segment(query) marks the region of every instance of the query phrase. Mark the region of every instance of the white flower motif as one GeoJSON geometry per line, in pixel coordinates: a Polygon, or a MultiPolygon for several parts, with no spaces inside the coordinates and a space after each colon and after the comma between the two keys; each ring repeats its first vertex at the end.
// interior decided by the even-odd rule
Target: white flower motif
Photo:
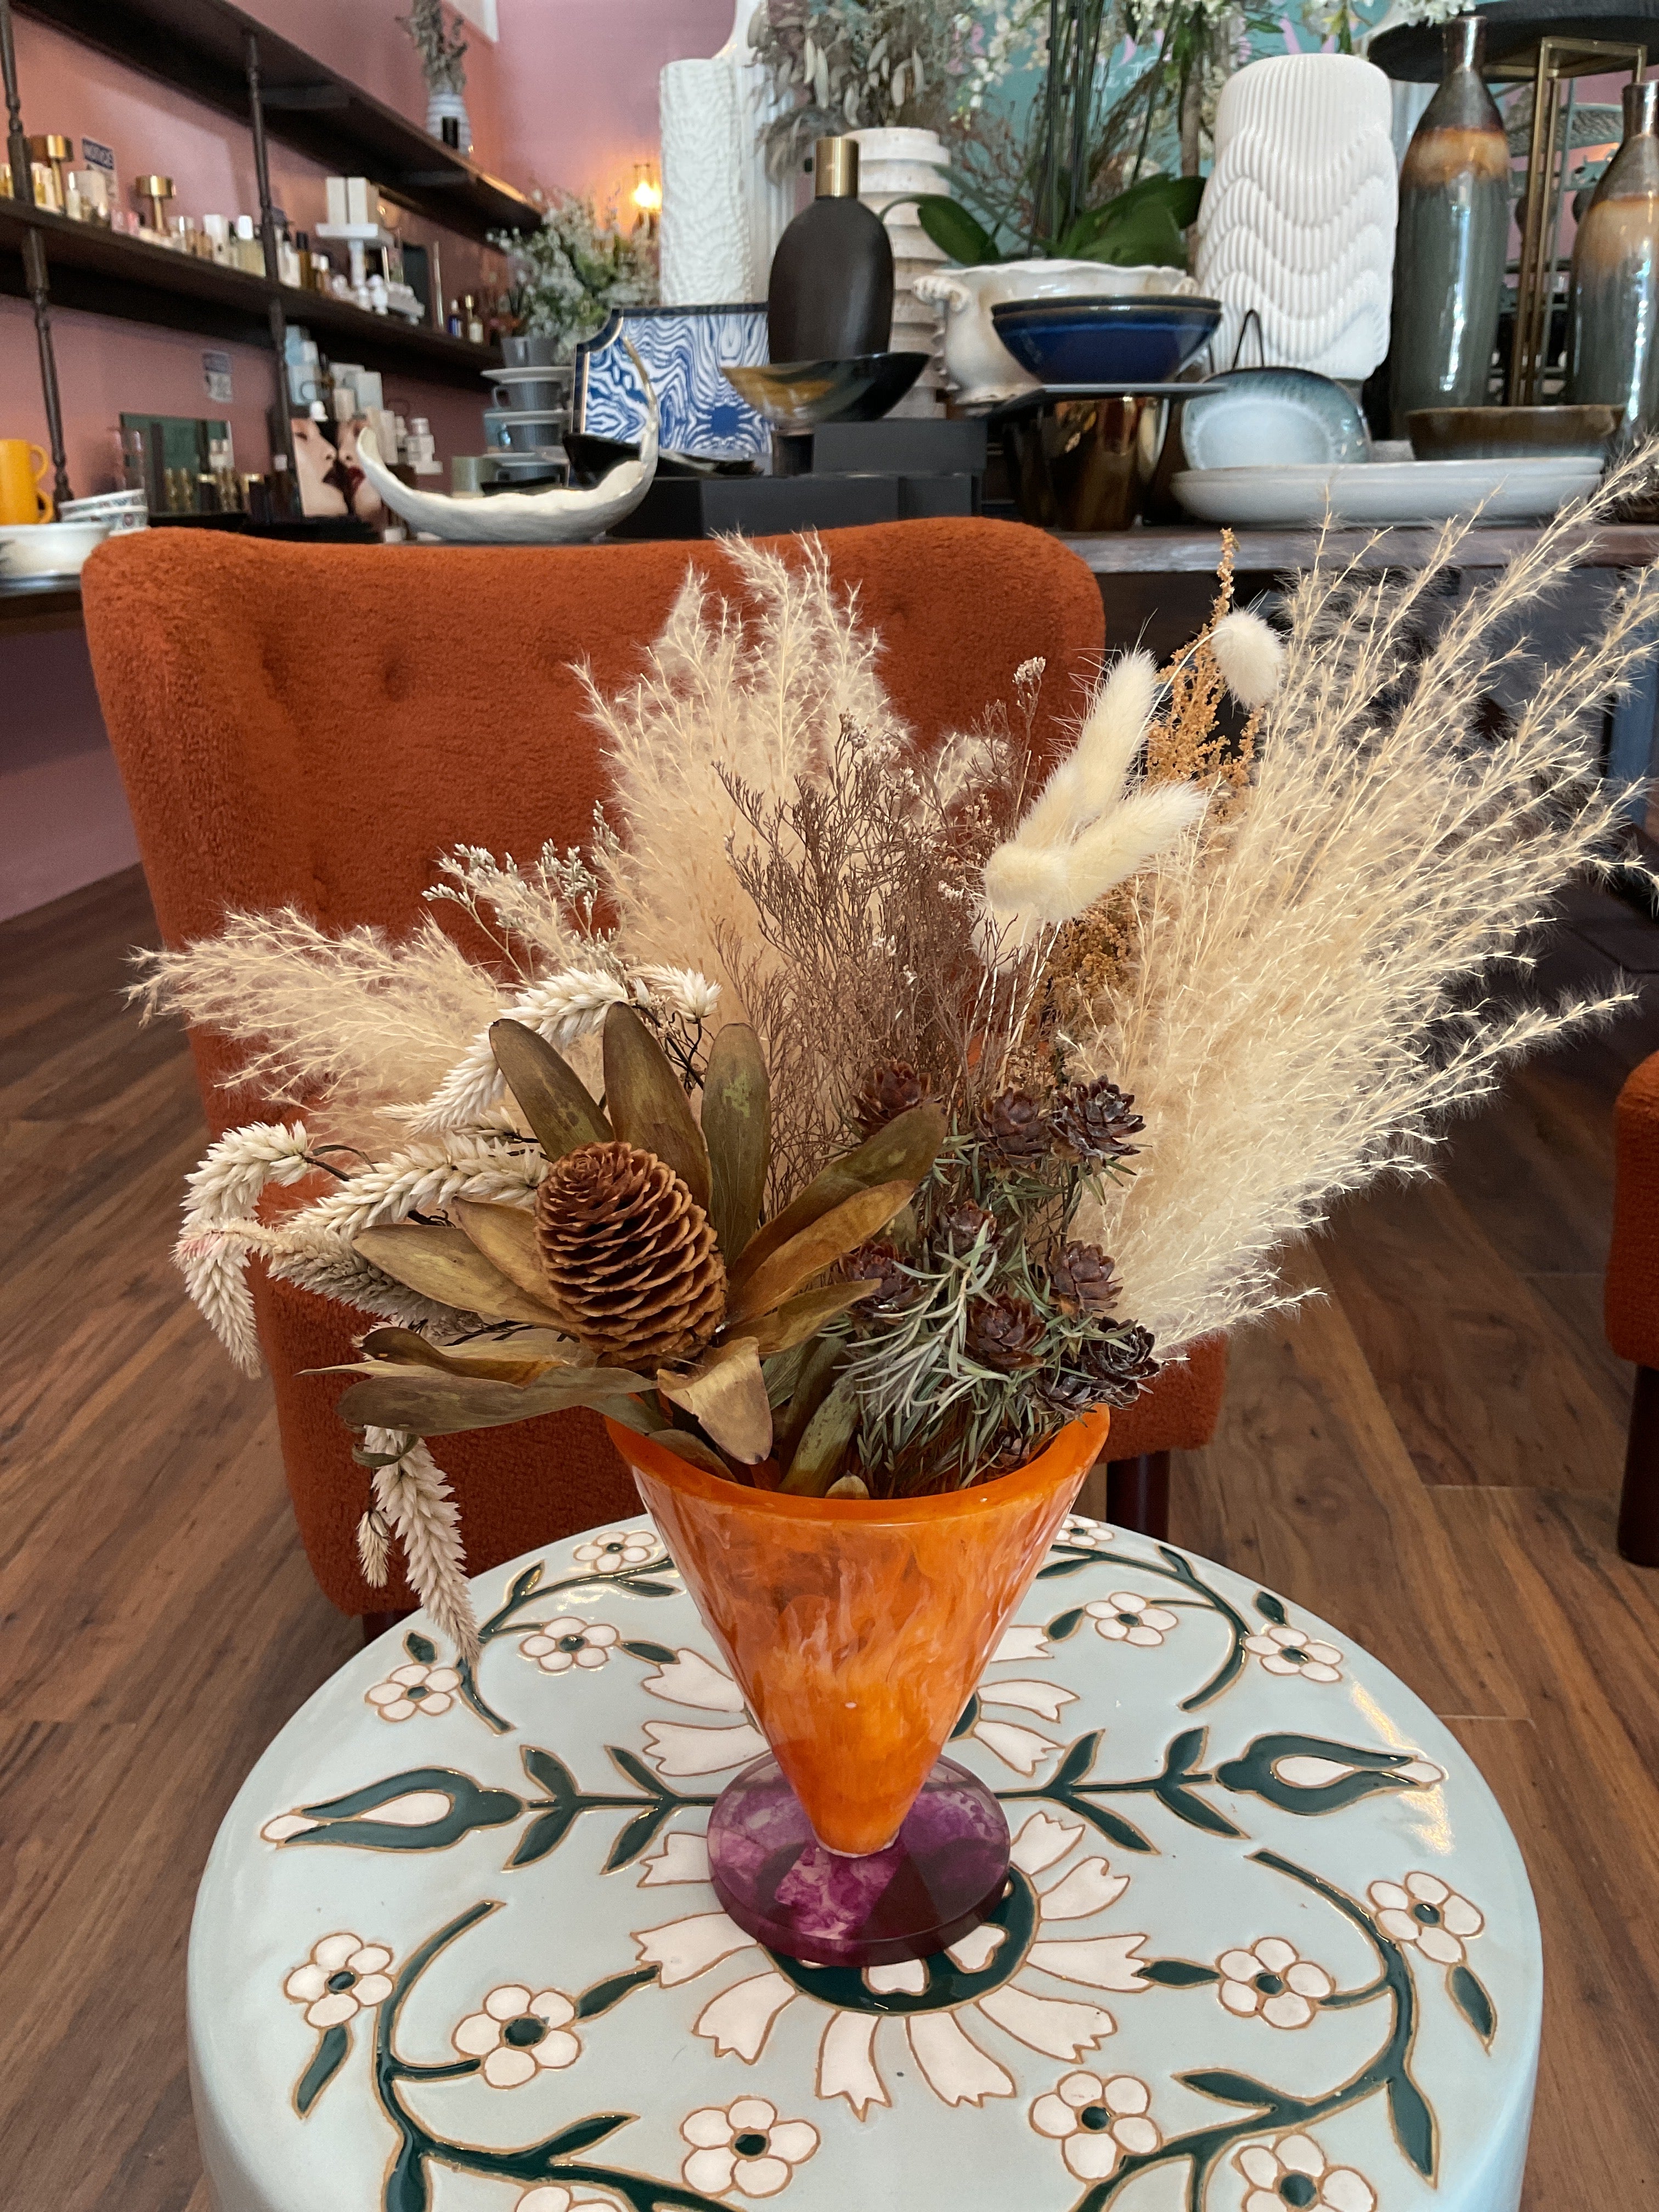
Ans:
{"type": "Polygon", "coordinates": [[[1404,1886],[1387,1881],[1372,1882],[1368,1892],[1380,1930],[1397,1943],[1414,1946],[1434,1962],[1450,1966],[1464,1961],[1467,1941],[1480,1934],[1486,1923],[1480,1911],[1435,1875],[1417,1870],[1407,1875],[1404,1886]]]}
{"type": "Polygon", "coordinates": [[[1300,1674],[1316,1682],[1331,1683],[1340,1680],[1341,1650],[1328,1643],[1310,1637],[1286,1624],[1276,1623],[1243,1639],[1243,1648],[1258,1657],[1264,1670],[1279,1675],[1300,1674]]]}
{"type": "Polygon", "coordinates": [[[1321,2147],[1310,2136],[1297,2133],[1283,2136],[1273,2144],[1249,2143],[1236,2154],[1235,2163],[1249,2185],[1242,2212],[1285,2212],[1285,2207],[1299,2208],[1299,2212],[1375,2212],[1376,2195],[1367,2181],[1353,2168],[1330,2166],[1321,2147]]]}
{"type": "Polygon", "coordinates": [[[1104,1550],[1115,1542],[1115,1531],[1106,1524],[1083,1516],[1067,1515],[1054,1540],[1056,1545],[1089,1551],[1104,1550]]]}
{"type": "Polygon", "coordinates": [[[339,1932],[324,1937],[313,1946],[308,1960],[286,1977],[283,1993],[293,2002],[304,2006],[307,2023],[319,2029],[346,2024],[361,2010],[378,2004],[390,1994],[393,1984],[386,1970],[392,1964],[392,1952],[383,1945],[363,1943],[356,1934],[339,1932]]]}
{"type": "Polygon", "coordinates": [[[577,2014],[569,1997],[549,1989],[534,1994],[524,1985],[509,1984],[495,1987],[484,1997],[482,2009],[465,2017],[452,2032],[452,2044],[463,2055],[482,2059],[481,2076],[491,2087],[509,2088],[531,2081],[539,2070],[568,2067],[580,2056],[580,2040],[567,2026],[577,2014]]]}
{"type": "Polygon", "coordinates": [[[1258,2014],[1274,2028],[1292,2029],[1305,2027],[1314,2017],[1316,2003],[1334,1992],[1334,1980],[1323,1968],[1300,1958],[1293,1944],[1281,1937],[1271,1936],[1261,1939],[1249,1948],[1235,1948],[1222,1954],[1216,1964],[1222,1978],[1217,1992],[1224,2007],[1241,2017],[1258,2014]]]}
{"type": "Polygon", "coordinates": [[[1030,2109],[1030,2122],[1038,2133],[1060,2142],[1066,2166],[1079,2180],[1097,2181],[1112,2174],[1121,2155],[1146,2154],[1158,2148],[1163,2137],[1149,2114],[1150,2092],[1145,2081],[1127,2075],[1106,2079],[1079,2070],[1061,2078],[1054,2091],[1037,2099],[1030,2109]]]}
{"type": "Polygon", "coordinates": [[[1005,1705],[1054,1721],[1066,1705],[1076,1701],[1077,1693],[1058,1684],[1019,1679],[981,1682],[977,1695],[979,1709],[967,1733],[1012,1769],[1030,1778],[1043,1759],[1059,1747],[1056,1741],[1028,1725],[988,1716],[982,1709],[988,1705],[1005,1705]]]}
{"type": "Polygon", "coordinates": [[[618,1630],[609,1623],[589,1623],[575,1617],[560,1616],[523,1639],[519,1647],[522,1655],[534,1661],[543,1671],[555,1674],[568,1670],[573,1665],[587,1670],[605,1666],[613,1648],[621,1640],[618,1630]]]}
{"type": "Polygon", "coordinates": [[[787,2185],[793,2169],[814,2155],[820,2144],[818,2130],[805,2120],[780,2121],[775,2106],[764,2099],[745,2096],[726,2108],[705,2107],[693,2112],[681,2124],[681,2135],[693,2148],[683,2164],[682,2177],[687,2186],[708,2194],[725,2194],[735,2187],[747,2196],[761,2198],[775,2195],[787,2185]]]}
{"type": "MultiPolygon", "coordinates": [[[[947,2010],[913,2012],[898,2021],[854,2012],[835,2011],[819,2039],[817,2094],[823,2100],[842,2097],[858,2115],[893,2101],[874,2053],[878,2030],[904,2039],[909,2054],[897,2061],[907,2079],[919,2074],[942,2102],[953,2106],[1016,2094],[1014,2078],[966,2032],[970,2026],[993,2026],[1033,2051],[1073,2063],[1115,2032],[1114,2015],[1095,2003],[1048,1994],[1051,1979],[1133,1994],[1146,1988],[1137,1954],[1144,1935],[1073,1936],[1067,1928],[1114,1905],[1129,1886],[1100,1856],[1079,1859],[1042,1889],[1036,1880],[1065,1860],[1087,1832],[1084,1826],[1033,1811],[1012,1840],[1012,1864],[1033,1883],[1038,1917],[1036,1938],[1011,1979],[947,2010]]],[[[797,1985],[769,1966],[757,1973],[750,1965],[705,2004],[692,2027],[719,2054],[756,2062],[781,2014],[800,1993],[797,1985]]],[[[751,1940],[720,1910],[704,1910],[634,1934],[642,1963],[657,1966],[663,1987],[683,1985],[751,1947],[751,1940]]],[[[708,1860],[702,1839],[675,1834],[642,1867],[641,1887],[707,1884],[708,1860]]],[[[952,1965],[969,1975],[986,1972],[1006,1937],[994,1923],[981,1925],[948,1948],[952,1965]]],[[[924,1961],[868,1970],[866,1984],[878,1991],[925,1996],[931,1970],[924,1961]]]]}
{"type": "Polygon", "coordinates": [[[449,1711],[462,1678],[455,1668],[411,1662],[393,1670],[389,1678],[369,1687],[364,1697],[384,1721],[402,1723],[421,1712],[433,1717],[449,1711]]]}
{"type": "Polygon", "coordinates": [[[621,1529],[599,1533],[576,1547],[573,1555],[576,1564],[600,1573],[617,1573],[645,1566],[661,1559],[661,1545],[654,1530],[621,1529]]]}
{"type": "Polygon", "coordinates": [[[1092,1620],[1097,1634],[1110,1641],[1127,1641],[1134,1646],[1149,1647],[1161,1645],[1166,1634],[1179,1625],[1178,1614],[1136,1593],[1120,1590],[1086,1605],[1084,1611],[1092,1620]]]}

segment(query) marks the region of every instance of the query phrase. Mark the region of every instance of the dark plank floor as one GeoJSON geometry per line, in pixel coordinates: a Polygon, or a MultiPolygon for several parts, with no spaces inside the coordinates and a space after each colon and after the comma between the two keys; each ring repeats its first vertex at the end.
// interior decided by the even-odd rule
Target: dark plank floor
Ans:
{"type": "MultiPolygon", "coordinates": [[[[173,1032],[139,1030],[118,999],[124,951],[153,927],[136,871],[0,927],[0,1508],[6,1537],[0,1585],[0,2126],[6,2205],[22,2212],[206,2212],[184,2069],[182,1966],[193,1890],[214,1831],[240,1779],[283,1722],[354,1647],[355,1632],[316,1593],[292,1530],[265,1386],[237,1379],[185,1304],[167,1259],[181,1177],[198,1156],[203,1129],[187,1057],[173,1032]]],[[[1440,1182],[1385,1189],[1348,1208],[1297,1267],[1329,1296],[1239,1342],[1220,1434],[1177,1470],[1176,1538],[1274,1584],[1370,1647],[1446,1717],[1498,1790],[1527,1854],[1544,1920],[1548,1977],[1545,2051],[1527,2202],[1530,2212],[1659,2203],[1659,2112],[1650,2085],[1659,2029],[1659,1578],[1621,1564],[1612,1542],[1628,1376],[1601,1341],[1598,1302],[1611,1200],[1610,1105],[1626,1071],[1659,1042],[1659,929],[1589,891],[1574,893],[1542,979],[1550,988],[1625,968],[1649,1002],[1602,1033],[1522,1073],[1500,1103],[1453,1133],[1440,1182]]]]}

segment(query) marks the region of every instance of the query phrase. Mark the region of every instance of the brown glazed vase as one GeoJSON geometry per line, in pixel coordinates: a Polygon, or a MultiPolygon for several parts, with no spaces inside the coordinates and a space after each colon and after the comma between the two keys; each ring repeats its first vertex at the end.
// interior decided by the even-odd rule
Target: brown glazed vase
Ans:
{"type": "Polygon", "coordinates": [[[1620,441],[1630,441],[1659,420],[1659,82],[1650,81],[1623,88],[1625,137],[1579,223],[1571,265],[1567,398],[1575,404],[1599,402],[1624,407],[1620,441]]]}
{"type": "Polygon", "coordinates": [[[1104,1441],[1109,1416],[1103,1407],[1067,1425],[1034,1462],[1001,1478],[942,1494],[896,1500],[832,1501],[756,1490],[697,1468],[632,1431],[608,1422],[611,1439],[635,1475],[641,1495],[818,1840],[837,1855],[880,1853],[893,1842],[1104,1441]]]}
{"type": "Polygon", "coordinates": [[[1462,16],[1444,25],[1445,73],[1409,144],[1401,171],[1392,322],[1390,401],[1395,436],[1407,435],[1407,417],[1414,409],[1480,405],[1485,400],[1499,313],[1510,217],[1509,190],[1510,156],[1503,120],[1481,76],[1486,26],[1479,17],[1462,16]]]}

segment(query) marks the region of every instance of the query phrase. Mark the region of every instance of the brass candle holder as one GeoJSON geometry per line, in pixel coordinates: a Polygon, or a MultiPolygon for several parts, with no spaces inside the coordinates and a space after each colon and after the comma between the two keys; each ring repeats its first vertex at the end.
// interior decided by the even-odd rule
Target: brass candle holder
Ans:
{"type": "Polygon", "coordinates": [[[167,227],[166,207],[174,196],[173,180],[170,177],[151,174],[136,178],[133,188],[134,197],[150,228],[158,234],[165,234],[167,227]]]}

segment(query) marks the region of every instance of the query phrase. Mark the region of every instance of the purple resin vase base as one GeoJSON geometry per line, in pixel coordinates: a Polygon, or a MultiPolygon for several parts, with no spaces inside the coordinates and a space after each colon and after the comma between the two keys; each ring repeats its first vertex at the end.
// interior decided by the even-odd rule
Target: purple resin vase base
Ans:
{"type": "Polygon", "coordinates": [[[890,1846],[865,1856],[838,1856],[819,1843],[776,1759],[767,1754],[743,1771],[723,1791],[711,1812],[708,1832],[710,1875],[720,1903],[741,1929],[773,1950],[811,1964],[857,1968],[927,1958],[957,1941],[988,1917],[1003,1895],[1011,1861],[1011,1836],[1001,1807],[993,1794],[968,1770],[947,1758],[937,1762],[890,1846]]]}

